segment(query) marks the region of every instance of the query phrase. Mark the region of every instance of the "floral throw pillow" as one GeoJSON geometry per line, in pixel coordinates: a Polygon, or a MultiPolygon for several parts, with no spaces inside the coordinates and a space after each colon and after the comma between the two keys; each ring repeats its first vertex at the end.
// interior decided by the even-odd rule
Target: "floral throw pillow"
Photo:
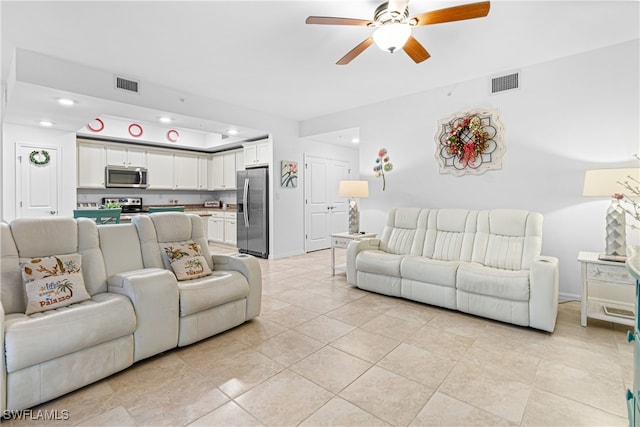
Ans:
{"type": "Polygon", "coordinates": [[[86,290],[81,270],[81,262],[82,256],[78,254],[70,254],[50,257],[34,258],[22,264],[22,274],[27,301],[25,314],[32,314],[67,306],[91,298],[86,290]]]}
{"type": "Polygon", "coordinates": [[[206,260],[201,251],[200,245],[192,241],[187,242],[165,243],[163,247],[164,251],[168,258],[177,280],[183,281],[193,279],[210,275],[212,272],[206,260]]]}

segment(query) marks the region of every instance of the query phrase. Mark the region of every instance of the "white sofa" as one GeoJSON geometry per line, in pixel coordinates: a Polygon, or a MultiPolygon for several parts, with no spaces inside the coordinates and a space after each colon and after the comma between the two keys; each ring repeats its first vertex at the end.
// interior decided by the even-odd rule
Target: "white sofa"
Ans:
{"type": "Polygon", "coordinates": [[[258,315],[260,311],[261,289],[261,275],[258,261],[248,255],[210,256],[200,217],[182,213],[159,213],[147,216],[133,224],[99,225],[87,218],[27,218],[0,223],[0,270],[2,287],[0,297],[1,367],[0,401],[2,410],[18,410],[28,408],[57,397],[120,371],[140,360],[181,345],[185,345],[226,330],[258,315]],[[29,315],[25,314],[25,293],[20,264],[35,258],[77,253],[81,255],[81,273],[90,298],[68,306],[29,315]],[[213,274],[190,282],[177,282],[175,274],[160,261],[157,240],[167,236],[180,240],[193,240],[200,244],[213,274]]]}
{"type": "Polygon", "coordinates": [[[387,222],[379,239],[352,241],[347,248],[347,279],[349,283],[363,289],[387,295],[404,298],[515,324],[553,332],[557,316],[558,296],[558,262],[557,258],[540,256],[542,241],[542,215],[534,212],[507,209],[485,210],[397,208],[388,213],[387,222]]]}

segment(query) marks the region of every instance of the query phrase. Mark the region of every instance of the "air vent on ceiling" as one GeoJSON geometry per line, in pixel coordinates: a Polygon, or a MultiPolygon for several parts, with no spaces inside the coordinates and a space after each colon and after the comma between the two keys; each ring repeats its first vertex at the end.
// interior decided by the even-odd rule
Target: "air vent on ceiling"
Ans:
{"type": "Polygon", "coordinates": [[[517,89],[519,86],[519,73],[513,73],[507,75],[496,77],[491,79],[491,93],[493,94],[510,90],[517,89]]]}
{"type": "Polygon", "coordinates": [[[117,89],[128,91],[128,92],[139,93],[139,82],[131,79],[119,76],[115,76],[115,85],[117,89]]]}

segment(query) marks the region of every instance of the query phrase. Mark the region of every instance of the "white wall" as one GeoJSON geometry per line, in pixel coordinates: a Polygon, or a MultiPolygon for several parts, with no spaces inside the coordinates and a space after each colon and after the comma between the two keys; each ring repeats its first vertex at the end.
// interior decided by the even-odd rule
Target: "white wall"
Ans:
{"type": "MultiPolygon", "coordinates": [[[[391,207],[407,207],[514,208],[538,211],[544,214],[543,254],[560,258],[560,292],[566,298],[579,298],[581,293],[579,264],[576,260],[579,251],[603,252],[604,248],[604,217],[609,201],[588,199],[582,196],[584,171],[591,168],[635,166],[632,155],[639,151],[639,44],[638,40],[521,69],[521,88],[510,92],[494,95],[489,94],[489,77],[475,80],[308,121],[301,123],[301,136],[360,126],[360,171],[363,178],[370,180],[370,198],[361,200],[361,226],[368,230],[382,230],[386,212],[391,207]],[[453,113],[483,107],[498,108],[505,128],[506,152],[501,170],[489,171],[482,175],[457,177],[449,174],[439,174],[434,139],[438,120],[453,113]],[[394,169],[386,177],[386,192],[381,190],[381,178],[374,178],[372,169],[380,147],[387,147],[394,169]]],[[[637,231],[629,240],[638,245],[637,231]]]]}

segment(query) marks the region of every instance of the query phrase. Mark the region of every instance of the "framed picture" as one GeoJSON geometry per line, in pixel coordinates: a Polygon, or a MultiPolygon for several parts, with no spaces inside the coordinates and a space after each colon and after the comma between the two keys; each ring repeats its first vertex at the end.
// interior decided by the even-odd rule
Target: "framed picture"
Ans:
{"type": "Polygon", "coordinates": [[[287,188],[296,188],[298,180],[298,163],[294,161],[283,160],[281,163],[281,186],[287,188]]]}

